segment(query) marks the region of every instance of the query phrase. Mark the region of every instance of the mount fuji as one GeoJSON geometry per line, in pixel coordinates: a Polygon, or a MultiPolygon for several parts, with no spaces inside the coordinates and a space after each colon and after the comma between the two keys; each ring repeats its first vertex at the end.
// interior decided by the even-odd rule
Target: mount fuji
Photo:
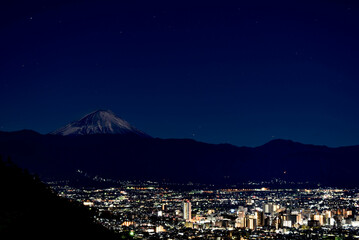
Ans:
{"type": "Polygon", "coordinates": [[[71,123],[65,126],[50,133],[50,134],[55,135],[69,136],[70,135],[81,135],[104,134],[109,134],[132,135],[136,135],[142,137],[151,137],[143,132],[137,129],[131,125],[126,121],[116,116],[112,111],[108,110],[98,110],[88,114],[79,120],[71,123]]]}

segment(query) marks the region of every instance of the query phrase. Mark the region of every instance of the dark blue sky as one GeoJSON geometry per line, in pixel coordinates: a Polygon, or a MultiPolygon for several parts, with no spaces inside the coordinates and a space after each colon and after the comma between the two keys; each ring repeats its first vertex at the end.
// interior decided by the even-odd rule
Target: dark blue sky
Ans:
{"type": "Polygon", "coordinates": [[[135,126],[153,136],[165,138],[189,138],[212,143],[231,143],[237,145],[258,146],[274,138],[292,139],[299,142],[335,146],[359,144],[359,9],[356,1],[335,0],[289,1],[209,1],[193,3],[182,1],[152,2],[146,1],[15,1],[3,2],[0,8],[0,130],[5,131],[32,129],[41,133],[48,133],[96,109],[109,109],[135,126]]]}

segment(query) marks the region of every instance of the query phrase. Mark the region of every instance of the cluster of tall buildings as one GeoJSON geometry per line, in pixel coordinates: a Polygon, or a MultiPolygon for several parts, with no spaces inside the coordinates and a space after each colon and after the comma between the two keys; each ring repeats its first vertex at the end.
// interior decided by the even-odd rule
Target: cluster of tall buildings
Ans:
{"type": "Polygon", "coordinates": [[[307,209],[294,209],[283,207],[275,203],[267,203],[263,204],[262,208],[253,208],[249,211],[247,207],[239,206],[236,212],[236,216],[235,221],[231,221],[228,219],[223,219],[222,215],[217,215],[217,217],[213,217],[214,211],[210,210],[207,217],[197,217],[197,219],[191,218],[191,202],[187,200],[182,202],[183,210],[183,219],[188,222],[193,222],[192,226],[188,224],[186,225],[194,227],[196,223],[202,224],[207,222],[213,222],[212,226],[226,227],[239,228],[243,228],[253,230],[264,227],[269,227],[277,229],[288,228],[298,228],[301,226],[315,227],[326,226],[339,227],[344,225],[359,226],[359,216],[354,217],[352,210],[348,209],[324,210],[320,212],[318,211],[314,212],[307,209]],[[227,222],[223,225],[214,223],[216,222],[227,222]]]}

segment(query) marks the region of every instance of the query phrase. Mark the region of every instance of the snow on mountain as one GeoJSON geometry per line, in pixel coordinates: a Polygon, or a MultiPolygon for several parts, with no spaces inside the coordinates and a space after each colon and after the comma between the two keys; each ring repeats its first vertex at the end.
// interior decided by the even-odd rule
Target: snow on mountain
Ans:
{"type": "Polygon", "coordinates": [[[103,134],[134,134],[143,137],[150,137],[150,136],[132,126],[126,121],[116,116],[112,111],[106,110],[98,110],[85,116],[79,120],[71,123],[61,128],[50,133],[50,134],[67,136],[70,135],[80,135],[103,134]]]}

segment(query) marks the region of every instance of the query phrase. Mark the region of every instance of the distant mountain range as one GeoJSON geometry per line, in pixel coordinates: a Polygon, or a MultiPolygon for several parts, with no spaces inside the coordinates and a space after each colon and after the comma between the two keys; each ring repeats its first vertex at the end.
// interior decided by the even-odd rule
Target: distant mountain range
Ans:
{"type": "Polygon", "coordinates": [[[55,177],[59,178],[71,176],[79,169],[93,176],[97,175],[108,178],[170,181],[233,184],[242,182],[268,180],[272,178],[280,178],[290,181],[312,181],[331,186],[359,187],[359,181],[357,175],[359,167],[359,146],[331,148],[324,146],[309,145],[281,139],[271,141],[259,147],[239,147],[228,144],[209,144],[188,139],[165,139],[153,138],[138,130],[108,111],[96,111],[81,119],[49,134],[43,135],[30,130],[26,130],[15,132],[0,132],[0,154],[4,156],[12,156],[14,162],[22,167],[45,177],[55,177]]]}

